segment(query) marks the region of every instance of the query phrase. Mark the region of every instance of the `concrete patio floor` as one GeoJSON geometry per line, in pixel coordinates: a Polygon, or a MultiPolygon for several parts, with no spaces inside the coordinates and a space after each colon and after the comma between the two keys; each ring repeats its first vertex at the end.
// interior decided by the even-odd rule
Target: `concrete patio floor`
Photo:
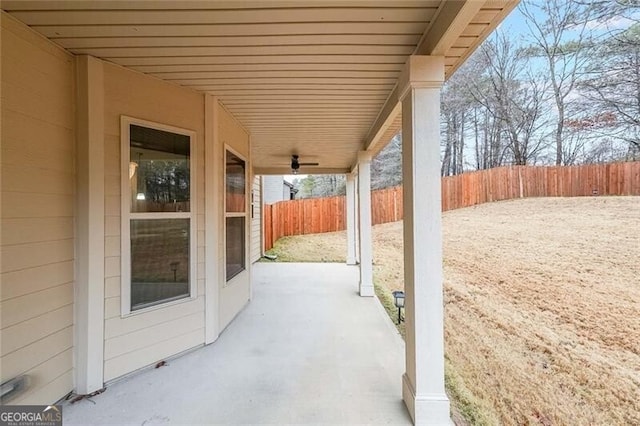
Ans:
{"type": "Polygon", "coordinates": [[[111,385],[99,396],[64,406],[64,424],[136,424],[141,425],[164,424],[412,424],[401,398],[401,376],[404,371],[404,343],[376,298],[362,298],[357,295],[358,268],[341,264],[305,264],[259,263],[253,266],[253,299],[213,344],[168,361],[168,366],[143,371],[111,385]]]}

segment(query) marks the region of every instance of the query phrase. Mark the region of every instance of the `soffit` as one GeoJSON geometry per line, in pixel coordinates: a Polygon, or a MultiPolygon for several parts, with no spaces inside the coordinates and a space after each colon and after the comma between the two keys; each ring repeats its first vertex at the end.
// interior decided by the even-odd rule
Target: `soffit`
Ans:
{"type": "MultiPolygon", "coordinates": [[[[192,1],[17,1],[5,0],[1,7],[15,17],[74,54],[87,54],[193,89],[215,95],[252,135],[252,161],[256,168],[275,173],[288,171],[288,159],[292,153],[300,154],[300,162],[318,161],[322,172],[350,170],[372,126],[393,89],[403,64],[413,52],[444,55],[449,76],[517,2],[494,0],[446,1],[428,0],[192,1]],[[464,6],[473,15],[460,22],[446,23],[457,10],[454,6],[477,4],[475,9],[464,6]],[[421,51],[432,46],[436,51],[421,51]],[[444,43],[432,42],[440,37],[444,43]]],[[[399,120],[394,120],[382,138],[392,137],[399,127],[399,120]]]]}

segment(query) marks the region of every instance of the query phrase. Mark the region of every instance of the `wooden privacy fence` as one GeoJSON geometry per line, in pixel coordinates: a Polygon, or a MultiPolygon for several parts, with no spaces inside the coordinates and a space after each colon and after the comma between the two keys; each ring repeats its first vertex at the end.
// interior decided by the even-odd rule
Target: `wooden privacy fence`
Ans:
{"type": "MultiPolygon", "coordinates": [[[[442,211],[446,211],[494,201],[531,197],[564,197],[606,195],[640,195],[640,161],[620,163],[573,166],[511,166],[473,172],[442,178],[442,211]]],[[[279,237],[286,236],[339,231],[346,229],[345,208],[345,196],[285,201],[270,205],[264,205],[264,214],[265,250],[271,249],[279,237]]],[[[403,216],[402,187],[394,187],[372,191],[372,224],[379,224],[401,220],[403,216]]]]}
{"type": "Polygon", "coordinates": [[[304,199],[280,202],[270,205],[263,205],[264,223],[264,232],[265,250],[271,249],[276,240],[283,236],[297,235],[338,231],[346,229],[346,205],[344,196],[337,196],[333,197],[304,199]]]}
{"type": "Polygon", "coordinates": [[[442,210],[446,211],[494,201],[531,197],[566,197],[604,195],[640,195],[640,162],[621,163],[574,166],[519,166],[503,167],[442,178],[442,210]]]}

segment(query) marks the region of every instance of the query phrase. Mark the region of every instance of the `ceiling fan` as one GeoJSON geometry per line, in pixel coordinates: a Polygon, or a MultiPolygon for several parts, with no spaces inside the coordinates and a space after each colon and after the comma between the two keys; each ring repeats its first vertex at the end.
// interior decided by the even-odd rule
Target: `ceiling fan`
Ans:
{"type": "Polygon", "coordinates": [[[291,165],[292,173],[296,175],[298,171],[301,166],[317,166],[320,164],[316,162],[309,162],[303,163],[299,162],[299,155],[295,154],[294,153],[291,157],[291,165]]]}

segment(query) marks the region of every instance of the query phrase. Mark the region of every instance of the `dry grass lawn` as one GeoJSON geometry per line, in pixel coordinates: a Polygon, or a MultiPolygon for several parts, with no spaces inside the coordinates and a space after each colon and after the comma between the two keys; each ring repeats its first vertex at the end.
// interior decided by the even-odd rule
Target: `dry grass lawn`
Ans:
{"type": "MultiPolygon", "coordinates": [[[[448,386],[454,402],[469,422],[474,424],[623,425],[640,424],[640,197],[598,197],[594,198],[569,198],[526,199],[488,204],[444,213],[445,326],[448,386]]],[[[392,223],[374,227],[375,280],[378,285],[389,290],[402,288],[402,223],[392,223]]],[[[276,248],[283,260],[318,261],[343,261],[346,244],[344,232],[287,238],[276,248]]]]}

